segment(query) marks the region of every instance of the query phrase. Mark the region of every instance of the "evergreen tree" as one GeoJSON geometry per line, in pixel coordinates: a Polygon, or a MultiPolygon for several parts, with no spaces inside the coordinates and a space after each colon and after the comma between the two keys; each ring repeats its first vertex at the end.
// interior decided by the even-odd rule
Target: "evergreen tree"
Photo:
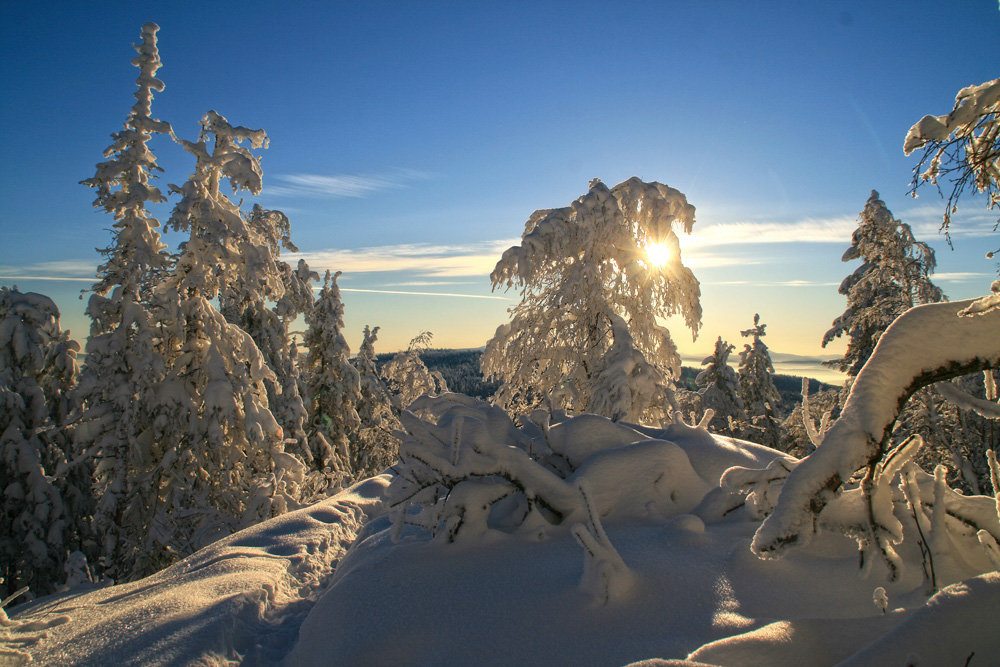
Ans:
{"type": "Polygon", "coordinates": [[[308,311],[313,302],[311,282],[319,278],[301,258],[296,269],[277,259],[282,248],[296,253],[299,249],[291,242],[289,219],[280,211],[266,210],[256,204],[247,218],[249,238],[253,240],[254,253],[263,260],[255,265],[247,263],[246,270],[258,276],[263,270],[278,274],[279,280],[264,283],[265,289],[258,289],[255,280],[236,280],[224,286],[220,299],[221,311],[228,321],[249,333],[260,350],[268,366],[275,374],[275,380],[265,380],[269,407],[282,428],[289,451],[308,462],[311,458],[307,437],[308,416],[300,390],[300,379],[288,326],[299,315],[308,311]],[[267,254],[258,253],[260,248],[267,248],[267,254]]]}
{"type": "Polygon", "coordinates": [[[164,363],[149,312],[152,284],[169,268],[169,256],[158,232],[159,222],[148,213],[146,204],[163,202],[166,198],[149,181],[159,167],[147,143],[155,133],[173,134],[169,124],[150,117],[153,91],[163,91],[163,83],[154,76],[160,67],[155,24],[148,23],[142,27],[142,43],[134,47],[139,54],[131,61],[140,71],[135,104],[104,156],[110,159],[97,165],[95,176],[82,182],[97,191],[94,206],[114,216],[112,244],[102,252],[106,260],[99,268],[87,309],[92,321],[77,397],[84,408],[76,432],[77,443],[94,462],[93,483],[97,503],[94,515],[94,530],[99,536],[105,573],[118,579],[121,575],[118,565],[133,561],[141,551],[150,526],[153,501],[148,484],[154,456],[149,433],[151,418],[148,408],[156,386],[163,379],[164,363]]]}
{"type": "Polygon", "coordinates": [[[68,441],[60,436],[60,418],[66,407],[65,394],[72,389],[76,369],[75,360],[78,345],[60,328],[58,310],[50,298],[34,293],[23,293],[3,286],[0,290],[0,488],[3,492],[0,508],[0,524],[3,528],[0,546],[0,599],[27,585],[37,595],[49,594],[63,577],[62,569],[68,550],[80,549],[86,532],[85,515],[70,514],[69,510],[64,499],[72,483],[72,452],[66,452],[68,441]]]}
{"type": "Polygon", "coordinates": [[[491,275],[493,288],[518,286],[523,300],[511,310],[512,321],[499,327],[487,346],[481,362],[485,376],[503,381],[496,399],[510,411],[523,412],[540,405],[583,410],[601,403],[618,414],[624,406],[629,420],[670,418],[672,384],[680,369],[680,358],[668,331],[655,320],[679,313],[695,334],[701,322],[700,288],[691,271],[682,265],[675,223],[689,233],[694,222],[694,209],[681,192],[663,185],[632,178],[610,189],[595,178],[588,192],[567,208],[535,211],[527,221],[520,245],[507,249],[491,275]],[[621,385],[602,387],[603,383],[636,380],[628,406],[621,385]],[[649,381],[665,384],[656,391],[649,391],[649,381]],[[625,325],[624,335],[616,336],[616,323],[625,325]],[[599,393],[618,398],[592,400],[599,393]]]}
{"type": "Polygon", "coordinates": [[[715,413],[711,425],[713,432],[735,436],[739,434],[740,425],[748,420],[740,392],[740,380],[736,372],[728,363],[729,356],[736,347],[721,339],[721,335],[717,340],[713,353],[702,361],[704,368],[696,377],[695,382],[701,388],[699,392],[703,408],[711,408],[715,413]]]}
{"type": "Polygon", "coordinates": [[[759,313],[754,315],[754,326],[741,332],[742,337],[752,337],[752,344],[745,344],[744,349],[740,354],[739,374],[740,394],[750,425],[744,436],[773,448],[778,448],[781,442],[780,417],[781,398],[773,382],[774,369],[767,346],[763,342],[766,325],[760,323],[759,313]]]}
{"type": "Polygon", "coordinates": [[[433,335],[430,331],[423,331],[409,342],[407,349],[399,352],[383,367],[382,372],[390,392],[390,397],[394,414],[398,415],[418,398],[424,395],[437,395],[448,391],[447,383],[439,372],[431,372],[420,358],[420,354],[428,348],[433,335]]]}
{"type": "Polygon", "coordinates": [[[862,260],[862,264],[840,284],[839,292],[847,297],[847,308],[823,337],[822,346],[845,334],[849,337],[848,347],[842,359],[825,362],[854,378],[871,355],[882,333],[900,315],[913,306],[943,300],[943,294],[931,281],[930,276],[936,265],[934,252],[927,244],[917,241],[908,225],[894,218],[876,191],[872,192],[859,218],[859,225],[852,237],[852,243],[842,257],[842,261],[862,260]]]}
{"type": "Polygon", "coordinates": [[[157,317],[164,340],[166,368],[152,407],[155,412],[153,435],[159,446],[150,484],[157,508],[144,545],[143,560],[135,562],[134,575],[146,574],[225,535],[295,505],[304,464],[283,450],[283,431],[268,408],[266,384],[276,379],[250,335],[227,321],[211,303],[240,280],[248,283],[245,289],[264,294],[280,294],[281,278],[267,244],[261,241],[238,206],[221,192],[221,180],[228,177],[233,189],[258,194],[261,188],[260,162],[242,142],[258,148],[267,143],[264,131],[231,126],[225,118],[211,110],[202,120],[202,134],[197,142],[179,141],[196,158],[195,171],[182,187],[170,186],[182,196],[168,223],[173,229],[189,233],[169,276],[156,290],[157,317]]]}
{"type": "Polygon", "coordinates": [[[326,488],[335,489],[343,475],[343,469],[346,464],[352,473],[356,473],[360,458],[357,446],[353,446],[349,438],[361,427],[356,407],[361,396],[359,373],[349,361],[350,349],[342,332],[344,308],[337,280],[342,273],[331,274],[327,271],[318,297],[306,315],[307,329],[304,342],[308,349],[303,372],[307,388],[308,411],[310,416],[309,440],[312,452],[312,470],[324,476],[326,488]]]}
{"type": "Polygon", "coordinates": [[[359,374],[360,397],[357,403],[357,409],[360,425],[356,438],[357,464],[357,476],[364,477],[379,473],[394,463],[398,457],[398,442],[392,431],[400,430],[402,426],[393,414],[389,391],[378,373],[374,348],[379,328],[366,325],[363,334],[363,341],[353,363],[359,374]]]}

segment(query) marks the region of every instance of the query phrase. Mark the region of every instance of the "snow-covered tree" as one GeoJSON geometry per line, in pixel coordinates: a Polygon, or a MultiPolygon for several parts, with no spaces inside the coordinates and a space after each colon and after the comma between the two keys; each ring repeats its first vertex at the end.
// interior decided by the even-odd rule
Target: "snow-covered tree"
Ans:
{"type": "Polygon", "coordinates": [[[256,278],[263,272],[277,273],[277,281],[235,280],[225,286],[220,297],[221,311],[227,320],[249,333],[260,350],[268,366],[275,374],[275,381],[265,380],[269,407],[282,428],[289,451],[308,461],[311,457],[307,439],[308,415],[299,389],[300,379],[288,326],[299,315],[308,311],[313,302],[311,282],[318,279],[318,274],[310,270],[305,261],[300,259],[295,269],[278,258],[282,248],[296,253],[298,249],[291,241],[289,220],[284,213],[255,205],[247,218],[248,231],[252,252],[242,251],[259,261],[246,263],[246,270],[256,278]],[[256,289],[262,283],[266,289],[256,289]]]}
{"type": "MultiPolygon", "coordinates": [[[[621,374],[603,372],[612,367],[611,357],[640,359],[623,352],[624,339],[615,337],[615,322],[624,321],[632,350],[642,357],[639,365],[654,369],[663,391],[633,390],[650,402],[630,405],[629,419],[660,419],[668,416],[672,406],[671,385],[680,368],[680,358],[668,331],[655,319],[680,314],[695,334],[701,321],[700,286],[691,271],[682,264],[675,223],[689,233],[694,223],[694,209],[679,190],[633,178],[609,189],[599,180],[592,181],[590,191],[565,208],[535,211],[526,222],[521,244],[507,249],[490,276],[494,289],[518,287],[523,300],[511,310],[512,321],[499,327],[487,346],[481,362],[485,376],[503,381],[496,399],[509,410],[521,413],[546,402],[550,408],[587,409],[602,383],[621,374]]],[[[651,373],[636,373],[636,380],[649,381],[651,373]]]]}
{"type": "Polygon", "coordinates": [[[67,451],[69,439],[60,437],[60,413],[65,408],[64,394],[72,388],[75,377],[77,344],[59,326],[59,312],[50,298],[36,293],[21,293],[15,288],[0,287],[0,489],[4,490],[0,504],[0,599],[27,585],[37,595],[48,594],[63,577],[62,568],[68,550],[81,548],[84,516],[70,514],[68,505],[64,501],[67,483],[71,483],[72,450],[67,451]]]}
{"type": "Polygon", "coordinates": [[[398,442],[392,433],[402,427],[393,413],[391,399],[388,389],[378,373],[374,348],[380,326],[372,328],[366,325],[363,334],[363,340],[353,363],[359,374],[360,396],[356,407],[360,423],[355,443],[359,467],[356,472],[360,476],[366,477],[380,472],[396,461],[398,454],[398,442]]]}
{"type": "Polygon", "coordinates": [[[923,153],[914,171],[911,193],[915,196],[920,185],[929,181],[940,188],[939,179],[944,178],[951,187],[943,218],[942,228],[946,233],[950,230],[951,216],[957,209],[958,201],[970,186],[976,191],[987,195],[987,208],[1000,209],[1000,78],[977,85],[966,86],[958,92],[953,110],[949,114],[941,116],[927,115],[909,129],[904,142],[904,153],[908,155],[923,148],[923,153]]]}
{"type": "Polygon", "coordinates": [[[913,306],[943,300],[943,294],[929,278],[936,265],[934,251],[925,243],[916,240],[909,225],[894,218],[875,190],[871,194],[859,218],[859,225],[853,234],[851,246],[844,253],[842,261],[862,260],[862,264],[841,282],[839,292],[847,297],[847,308],[823,337],[822,346],[845,334],[849,337],[848,347],[843,357],[826,363],[846,372],[851,379],[856,376],[871,354],[881,335],[894,319],[913,306]]]}
{"type": "Polygon", "coordinates": [[[141,30],[142,43],[135,46],[138,55],[131,61],[140,71],[137,81],[136,101],[121,130],[113,135],[114,142],[105,150],[106,161],[98,164],[95,175],[82,183],[96,189],[95,207],[113,215],[112,242],[106,249],[86,310],[92,321],[77,397],[84,408],[76,429],[76,442],[94,463],[94,493],[97,499],[93,525],[100,540],[105,573],[118,578],[118,564],[132,561],[140,550],[149,526],[152,499],[148,486],[152,460],[149,406],[157,384],[163,379],[164,363],[148,308],[153,283],[169,268],[170,258],[159,236],[159,222],[147,212],[147,203],[165,202],[165,198],[149,179],[160,169],[148,144],[154,134],[173,134],[169,124],[151,117],[153,91],[163,91],[163,84],[155,75],[161,64],[157,47],[156,24],[146,23],[141,30]]]}
{"type": "Polygon", "coordinates": [[[165,342],[166,373],[151,404],[155,414],[153,435],[159,446],[150,484],[156,509],[144,544],[143,561],[137,561],[132,574],[142,575],[211,541],[286,508],[289,501],[294,502],[304,465],[283,450],[283,431],[268,408],[266,384],[276,379],[250,335],[224,319],[212,302],[239,281],[250,283],[244,289],[259,294],[281,294],[281,277],[267,243],[261,241],[238,206],[221,191],[221,181],[228,178],[233,188],[258,194],[262,186],[259,160],[242,142],[258,148],[267,143],[264,131],[231,126],[225,118],[211,110],[202,120],[202,132],[198,142],[181,141],[182,146],[196,158],[195,171],[182,187],[170,186],[182,196],[167,224],[174,229],[189,233],[171,272],[155,293],[158,322],[165,342]]]}
{"type": "Polygon", "coordinates": [[[702,361],[704,368],[696,377],[695,382],[701,388],[699,392],[702,399],[702,405],[713,410],[715,415],[711,423],[713,432],[732,435],[739,435],[740,425],[746,421],[747,417],[740,391],[740,379],[736,372],[728,363],[728,357],[736,348],[720,337],[717,340],[713,353],[702,361]]]}
{"type": "Polygon", "coordinates": [[[767,346],[763,342],[766,325],[761,323],[759,314],[754,315],[754,326],[741,332],[741,336],[752,338],[752,344],[746,344],[740,354],[739,373],[740,395],[749,423],[745,436],[773,448],[779,448],[781,440],[780,418],[781,408],[781,399],[773,381],[774,369],[767,346]]]}
{"type": "Polygon", "coordinates": [[[420,357],[421,352],[427,349],[434,334],[428,331],[422,331],[409,342],[407,349],[399,352],[382,368],[382,375],[390,392],[390,398],[394,413],[398,415],[420,396],[441,394],[448,391],[446,382],[440,373],[430,371],[420,357]]]}
{"type": "MultiPolygon", "coordinates": [[[[939,187],[938,178],[948,178],[952,187],[945,210],[942,227],[947,236],[950,228],[951,216],[957,209],[958,200],[971,184],[975,190],[986,195],[988,208],[1000,210],[1000,78],[977,85],[967,86],[959,91],[952,113],[944,116],[925,116],[909,130],[904,142],[904,152],[908,155],[922,147],[924,151],[915,169],[911,192],[915,197],[918,186],[929,181],[939,187]]],[[[970,312],[985,312],[1000,307],[1000,279],[991,284],[991,294],[970,305],[970,312]]],[[[1000,254],[1000,247],[985,253],[990,260],[1000,254]]],[[[994,229],[1000,226],[1000,217],[994,229]]],[[[1000,261],[997,265],[1000,274],[1000,261]]]]}
{"type": "Polygon", "coordinates": [[[308,349],[303,371],[307,389],[307,402],[310,419],[309,440],[312,452],[311,469],[326,476],[328,487],[335,487],[343,475],[345,464],[353,473],[360,454],[350,441],[350,436],[358,430],[360,423],[356,408],[361,395],[359,373],[349,361],[350,349],[343,334],[344,322],[344,308],[337,280],[342,272],[331,275],[327,270],[322,288],[315,302],[306,314],[307,329],[304,342],[308,349]]]}

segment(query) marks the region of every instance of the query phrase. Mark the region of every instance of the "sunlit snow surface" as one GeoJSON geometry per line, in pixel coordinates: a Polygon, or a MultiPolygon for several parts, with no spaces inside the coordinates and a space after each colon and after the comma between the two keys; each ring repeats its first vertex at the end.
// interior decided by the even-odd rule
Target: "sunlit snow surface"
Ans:
{"type": "MultiPolygon", "coordinates": [[[[622,664],[647,659],[687,659],[722,665],[832,664],[845,660],[861,664],[903,664],[911,657],[923,664],[966,664],[989,664],[1000,652],[995,610],[1000,608],[1000,574],[990,573],[947,588],[927,603],[918,559],[909,558],[899,581],[889,585],[877,566],[867,580],[860,575],[855,542],[828,532],[780,560],[758,560],[748,547],[759,522],[745,507],[720,516],[718,477],[730,465],[765,465],[779,453],[682,426],[658,433],[682,449],[690,460],[685,474],[713,478],[703,503],[686,514],[604,522],[609,538],[636,579],[625,596],[600,606],[579,586],[585,559],[568,529],[554,530],[544,541],[490,530],[475,541],[449,544],[407,532],[394,544],[383,498],[390,476],[372,478],[312,507],[276,518],[213,544],[167,570],[139,582],[48,598],[18,609],[0,630],[0,663],[109,665],[225,663],[309,665],[351,664],[622,664]],[[873,589],[884,585],[890,602],[885,616],[873,602],[873,589]]],[[[689,489],[693,480],[677,479],[674,486],[689,489]]]]}

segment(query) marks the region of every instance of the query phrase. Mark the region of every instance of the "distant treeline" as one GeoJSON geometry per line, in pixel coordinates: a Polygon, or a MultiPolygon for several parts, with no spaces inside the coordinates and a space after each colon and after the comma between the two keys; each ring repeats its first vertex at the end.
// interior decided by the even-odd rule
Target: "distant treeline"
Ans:
{"type": "MultiPolygon", "coordinates": [[[[485,399],[492,395],[500,385],[497,381],[486,382],[480,370],[480,358],[483,350],[430,349],[421,353],[421,358],[429,370],[441,373],[451,391],[485,399]]],[[[788,414],[801,402],[801,377],[788,375],[776,374],[772,378],[781,397],[783,413],[788,414]]],[[[694,380],[702,368],[684,366],[678,383],[679,387],[692,391],[699,390],[694,380]]],[[[809,390],[811,394],[836,387],[810,378],[809,390]]],[[[392,352],[376,356],[379,368],[395,355],[392,352]]]]}

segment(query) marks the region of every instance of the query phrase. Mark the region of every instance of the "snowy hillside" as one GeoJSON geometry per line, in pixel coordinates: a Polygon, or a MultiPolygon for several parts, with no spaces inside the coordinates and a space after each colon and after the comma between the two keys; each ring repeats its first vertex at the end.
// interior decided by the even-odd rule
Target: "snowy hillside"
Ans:
{"type": "MultiPolygon", "coordinates": [[[[528,493],[544,499],[549,483],[590,490],[579,502],[573,527],[522,519],[514,501],[477,515],[468,502],[466,534],[439,531],[436,538],[419,526],[419,514],[435,504],[398,504],[394,513],[385,500],[399,494],[403,477],[386,475],[369,479],[317,505],[272,519],[213,544],[160,573],[135,583],[47,598],[20,609],[2,628],[4,664],[176,664],[241,662],[245,664],[623,664],[648,658],[687,659],[713,664],[901,664],[914,655],[927,664],[985,664],[1000,651],[1000,634],[988,631],[1000,598],[1000,578],[955,561],[937,573],[952,583],[929,600],[912,522],[904,528],[901,577],[890,584],[880,563],[863,573],[855,541],[830,530],[781,560],[759,560],[749,548],[768,498],[767,482],[748,495],[750,471],[781,472],[797,462],[762,446],[709,435],[705,430],[677,424],[662,430],[635,428],[585,414],[547,427],[550,463],[556,454],[576,468],[568,477],[550,473],[528,493]]],[[[437,424],[412,418],[403,454],[424,451],[432,435],[453,428],[455,414],[464,415],[465,432],[454,469],[472,473],[476,451],[489,452],[491,439],[533,440],[542,429],[494,421],[489,430],[476,430],[497,414],[483,404],[452,402],[437,424]]],[[[520,464],[501,465],[510,479],[524,480],[520,464]]],[[[498,480],[480,476],[477,488],[499,488],[498,480]]],[[[456,509],[445,500],[437,519],[456,509]]]]}

